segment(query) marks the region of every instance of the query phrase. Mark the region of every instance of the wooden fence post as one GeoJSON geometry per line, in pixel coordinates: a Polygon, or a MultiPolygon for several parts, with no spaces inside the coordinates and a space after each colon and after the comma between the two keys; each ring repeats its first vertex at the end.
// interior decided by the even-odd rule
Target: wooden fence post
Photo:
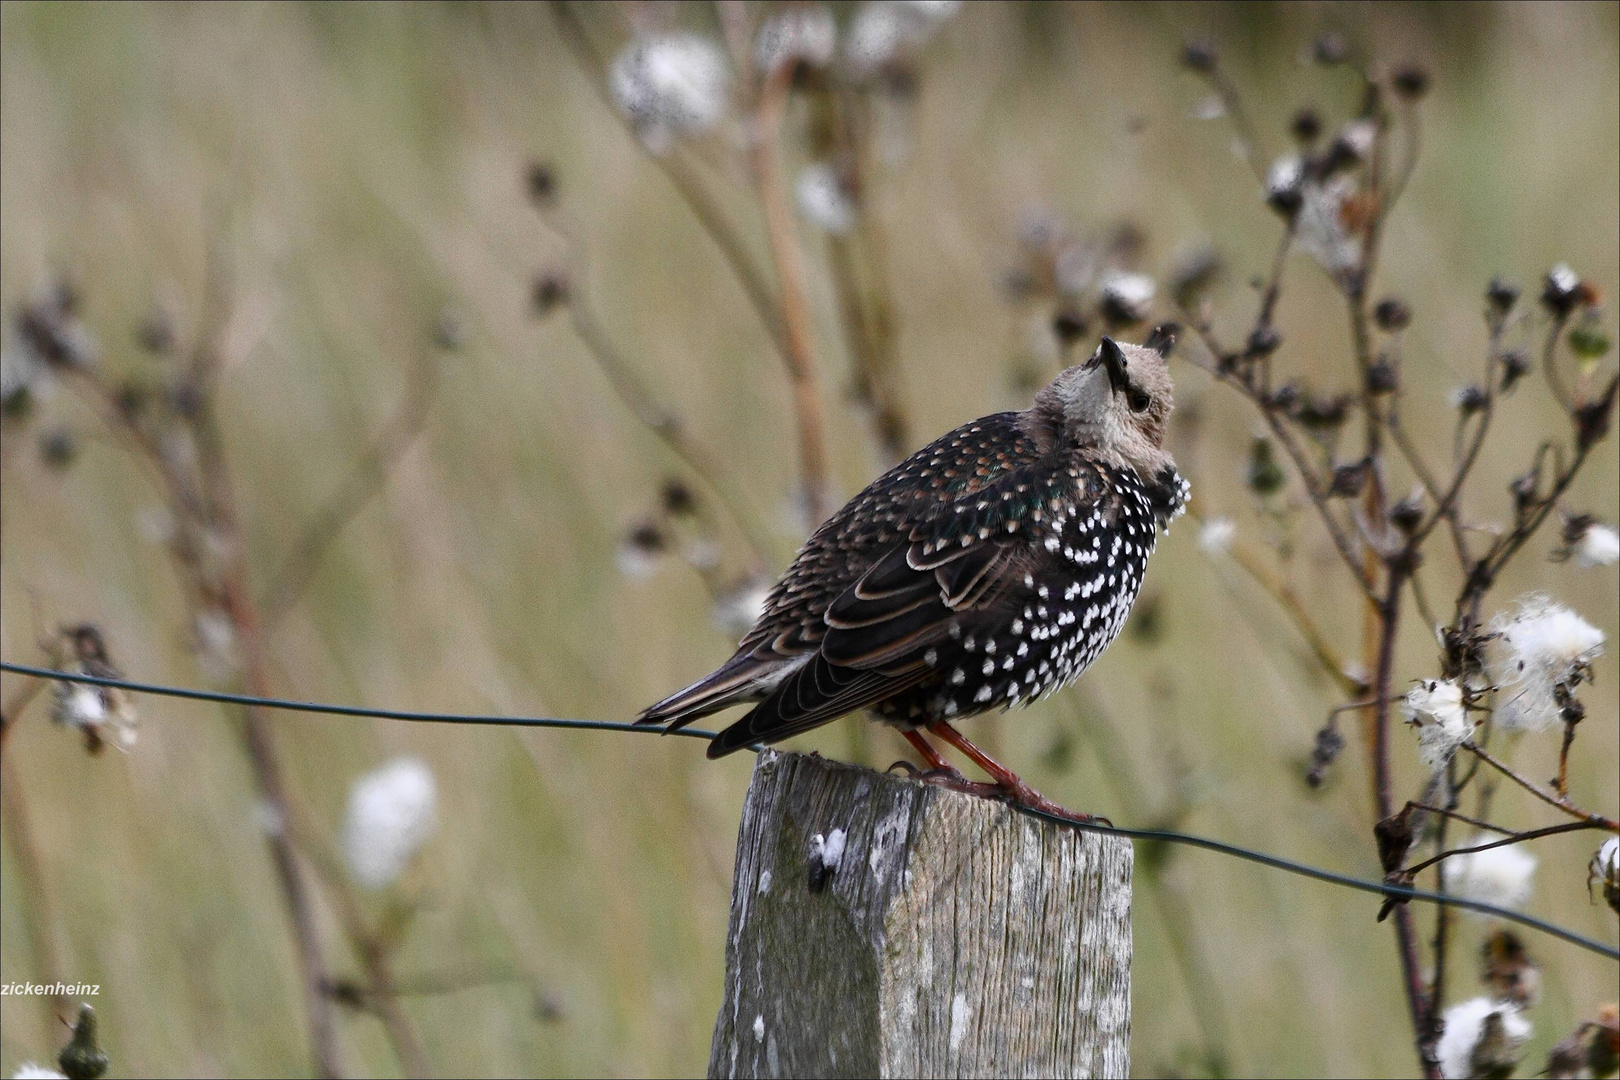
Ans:
{"type": "Polygon", "coordinates": [[[711,1048],[710,1077],[1127,1076],[1129,1065],[1132,847],[1126,839],[1081,831],[1016,813],[999,803],[807,755],[766,751],[758,759],[740,825],[727,948],[725,992],[711,1048]]]}

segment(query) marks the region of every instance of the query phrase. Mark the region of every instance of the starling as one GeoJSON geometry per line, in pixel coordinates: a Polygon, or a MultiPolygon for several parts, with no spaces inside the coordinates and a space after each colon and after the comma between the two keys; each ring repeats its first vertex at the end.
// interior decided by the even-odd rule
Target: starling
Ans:
{"type": "Polygon", "coordinates": [[[902,731],[932,769],[925,779],[1051,811],[1056,808],[954,730],[950,721],[994,709],[1023,705],[1062,687],[1080,675],[1118,635],[1136,598],[1159,531],[1183,510],[1190,489],[1161,445],[1174,397],[1166,359],[1173,338],[1165,335],[1151,348],[1103,340],[1090,360],[1061,372],[1024,411],[988,415],[952,431],[884,474],[816,530],[768,597],[763,613],[731,659],[713,673],[644,710],[638,722],[678,728],[731,705],[755,702],[753,710],[712,739],[707,756],[716,758],[758,743],[774,743],[864,708],[902,731]],[[968,783],[924,737],[924,731],[961,750],[995,780],[993,785],[968,783]]]}

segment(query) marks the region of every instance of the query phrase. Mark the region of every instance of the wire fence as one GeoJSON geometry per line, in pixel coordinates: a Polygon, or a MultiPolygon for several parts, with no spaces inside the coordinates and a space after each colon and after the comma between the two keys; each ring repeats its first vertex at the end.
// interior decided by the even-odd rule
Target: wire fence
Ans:
{"type": "MultiPolygon", "coordinates": [[[[669,732],[660,727],[623,722],[543,717],[519,717],[491,714],[455,714],[349,706],[204,690],[89,675],[0,661],[0,670],[28,677],[119,688],[129,692],[286,711],[420,723],[607,731],[710,739],[717,733],[688,727],[669,732]]],[[[1214,839],[1169,830],[1132,828],[1108,824],[1079,822],[1026,807],[1012,807],[1023,814],[1084,830],[1112,834],[1135,840],[1166,842],[1205,850],[1323,882],[1398,900],[1423,902],[1470,910],[1524,926],[1613,960],[1620,960],[1620,949],[1556,924],[1486,902],[1339,873],[1214,839]]]]}

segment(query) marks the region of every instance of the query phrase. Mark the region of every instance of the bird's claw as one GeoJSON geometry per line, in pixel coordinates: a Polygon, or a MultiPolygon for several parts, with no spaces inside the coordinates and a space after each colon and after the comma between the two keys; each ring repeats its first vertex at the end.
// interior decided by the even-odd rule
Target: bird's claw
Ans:
{"type": "Polygon", "coordinates": [[[1104,817],[1071,811],[1051,801],[1027,786],[1021,784],[1017,786],[1004,786],[997,789],[1005,800],[1016,806],[1034,810],[1049,816],[1078,824],[1112,826],[1112,822],[1104,817]]]}

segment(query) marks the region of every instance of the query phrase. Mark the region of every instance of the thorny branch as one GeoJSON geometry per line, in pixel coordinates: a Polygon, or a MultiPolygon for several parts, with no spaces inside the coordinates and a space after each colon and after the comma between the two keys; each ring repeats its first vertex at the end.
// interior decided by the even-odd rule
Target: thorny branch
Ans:
{"type": "MultiPolygon", "coordinates": [[[[1451,472],[1443,477],[1428,465],[1401,423],[1398,347],[1381,354],[1375,344],[1371,290],[1384,229],[1415,168],[1421,144],[1417,101],[1427,86],[1427,73],[1411,68],[1397,70],[1386,85],[1363,74],[1367,93],[1359,122],[1371,128],[1370,144],[1347,157],[1359,173],[1366,207],[1355,266],[1330,274],[1346,301],[1352,354],[1361,388],[1357,399],[1365,421],[1364,483],[1348,530],[1329,505],[1338,490],[1339,469],[1330,488],[1292,434],[1289,402],[1273,389],[1271,362],[1281,339],[1271,328],[1286,259],[1296,235],[1300,195],[1276,192],[1255,151],[1256,141],[1235,85],[1221,69],[1213,47],[1201,43],[1187,47],[1183,61],[1216,88],[1250,164],[1287,223],[1244,350],[1223,350],[1204,311],[1186,313],[1211,358],[1202,368],[1255,404],[1275,441],[1283,447],[1356,585],[1368,601],[1362,634],[1374,674],[1365,727],[1381,829],[1392,822],[1391,707],[1400,595],[1409,580],[1425,620],[1434,621],[1418,577],[1425,540],[1445,521],[1463,577],[1451,626],[1442,628],[1445,677],[1459,679],[1477,669],[1482,649],[1479,608],[1503,568],[1553,512],[1608,426],[1620,392],[1620,375],[1594,394],[1584,379],[1580,396],[1569,393],[1558,370],[1557,348],[1582,288],[1549,278],[1551,318],[1541,356],[1548,386],[1573,423],[1575,438],[1569,461],[1554,443],[1551,483],[1542,489],[1545,443],[1528,474],[1512,487],[1518,502],[1514,521],[1477,560],[1471,553],[1460,503],[1489,433],[1499,395],[1527,366],[1509,374],[1502,344],[1518,290],[1492,283],[1487,310],[1488,341],[1482,382],[1459,416],[1451,472]],[[1383,445],[1386,434],[1434,506],[1388,505],[1383,445]],[[1401,161],[1389,178],[1387,142],[1396,126],[1403,134],[1401,161]]],[[[1477,763],[1460,778],[1453,760],[1435,775],[1443,806],[1408,801],[1400,819],[1415,809],[1440,815],[1436,855],[1400,870],[1411,834],[1397,847],[1393,875],[1407,881],[1449,858],[1579,829],[1616,829],[1615,821],[1573,805],[1566,790],[1568,755],[1579,714],[1566,715],[1556,790],[1551,793],[1523,777],[1471,739],[1462,748],[1577,822],[1518,832],[1501,828],[1479,818],[1456,813],[1457,794],[1477,773],[1477,763]],[[1448,851],[1444,823],[1453,817],[1505,835],[1504,839],[1448,851]]],[[[1439,1076],[1436,1054],[1444,992],[1444,964],[1451,925],[1447,912],[1438,914],[1433,942],[1435,975],[1425,986],[1410,912],[1396,903],[1394,923],[1418,1057],[1426,1076],[1439,1076]]],[[[1410,317],[1398,301],[1380,301],[1375,318],[1381,330],[1397,335],[1410,317]]],[[[1263,587],[1281,600],[1280,577],[1266,567],[1243,564],[1263,587]]],[[[1305,160],[1304,175],[1334,167],[1339,142],[1322,157],[1305,160]]],[[[1318,61],[1343,62],[1343,45],[1316,46],[1318,61]]],[[[1289,616],[1312,639],[1313,620],[1289,616]]],[[[1315,650],[1325,668],[1334,653],[1315,650]]]]}

